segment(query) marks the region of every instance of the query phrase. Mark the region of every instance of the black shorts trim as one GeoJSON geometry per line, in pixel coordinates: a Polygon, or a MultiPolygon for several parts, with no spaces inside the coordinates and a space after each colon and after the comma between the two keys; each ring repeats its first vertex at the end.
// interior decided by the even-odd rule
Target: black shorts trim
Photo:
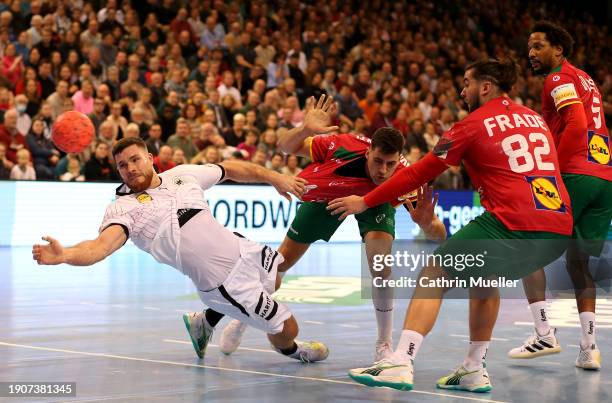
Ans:
{"type": "Polygon", "coordinates": [[[229,295],[227,291],[222,284],[221,286],[217,287],[219,291],[224,298],[234,306],[239,309],[242,313],[248,317],[250,317],[249,313],[247,312],[245,308],[229,295]]]}

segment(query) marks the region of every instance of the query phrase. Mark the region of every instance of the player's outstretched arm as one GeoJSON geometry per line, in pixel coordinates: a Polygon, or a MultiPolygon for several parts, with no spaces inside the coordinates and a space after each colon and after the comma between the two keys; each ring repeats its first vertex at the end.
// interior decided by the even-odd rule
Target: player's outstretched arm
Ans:
{"type": "Polygon", "coordinates": [[[281,174],[253,163],[241,161],[225,161],[219,164],[225,169],[225,178],[236,182],[247,183],[266,183],[271,185],[284,197],[291,201],[290,193],[301,199],[304,192],[307,181],[302,178],[281,174]]]}
{"type": "Polygon", "coordinates": [[[435,209],[438,199],[439,194],[433,194],[433,187],[426,185],[424,185],[419,188],[417,192],[416,207],[409,201],[404,204],[412,219],[423,231],[427,239],[434,241],[441,241],[445,240],[447,235],[445,226],[439,219],[435,213],[435,209]]]}
{"type": "Polygon", "coordinates": [[[78,266],[89,266],[102,260],[120,248],[126,242],[127,237],[123,229],[118,225],[111,225],[104,230],[95,240],[88,240],[71,247],[64,247],[56,240],[50,236],[46,236],[42,238],[47,244],[37,244],[33,246],[32,251],[33,258],[38,264],[45,265],[55,265],[63,263],[78,266]]]}
{"type": "Polygon", "coordinates": [[[365,197],[355,196],[351,196],[335,199],[329,202],[327,209],[330,210],[332,215],[340,215],[339,220],[345,219],[348,215],[361,213],[367,209],[387,202],[392,202],[407,192],[410,192],[435,178],[447,169],[447,165],[432,153],[430,152],[425,157],[414,164],[402,170],[384,183],[371,191],[365,197]]]}
{"type": "Polygon", "coordinates": [[[331,118],[336,111],[335,103],[331,96],[322,95],[317,101],[311,96],[307,101],[305,111],[304,122],[299,126],[290,130],[278,140],[278,145],[283,152],[290,154],[294,154],[306,157],[310,157],[310,146],[311,136],[319,134],[326,134],[338,130],[338,126],[329,126],[331,118]]]}

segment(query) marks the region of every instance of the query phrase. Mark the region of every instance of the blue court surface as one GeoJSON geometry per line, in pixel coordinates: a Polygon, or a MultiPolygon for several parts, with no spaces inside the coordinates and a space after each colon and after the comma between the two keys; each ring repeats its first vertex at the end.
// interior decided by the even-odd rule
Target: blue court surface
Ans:
{"type": "MultiPolygon", "coordinates": [[[[359,263],[359,243],[315,245],[286,278],[278,298],[288,303],[300,323],[300,340],[318,339],[330,347],[330,358],[318,364],[303,364],[272,352],[262,332],[249,328],[239,350],[231,356],[221,354],[217,345],[220,330],[214,337],[204,362],[197,359],[181,320],[182,312],[204,309],[190,280],[175,270],[158,264],[149,256],[129,245],[91,269],[65,266],[39,267],[31,259],[30,248],[0,248],[0,381],[32,382],[36,381],[77,382],[77,397],[60,401],[171,402],[354,402],[361,401],[470,402],[612,402],[612,377],[609,364],[612,359],[612,300],[601,299],[598,303],[598,342],[603,358],[603,369],[598,372],[587,372],[574,367],[579,341],[579,323],[574,301],[570,299],[553,301],[550,310],[551,322],[558,327],[563,350],[560,354],[527,361],[506,359],[507,350],[520,344],[532,331],[527,303],[523,300],[503,300],[487,362],[494,389],[491,393],[479,394],[443,391],[435,388],[435,381],[461,363],[467,344],[467,300],[445,300],[437,325],[425,341],[415,364],[415,391],[404,392],[383,388],[368,388],[352,382],[346,374],[348,369],[371,363],[376,330],[371,302],[360,298],[359,263]]],[[[407,301],[396,301],[395,340],[399,336],[407,301]]],[[[57,401],[61,400],[28,398],[27,401],[57,401]]],[[[219,330],[228,322],[225,318],[219,325],[219,330]]]]}

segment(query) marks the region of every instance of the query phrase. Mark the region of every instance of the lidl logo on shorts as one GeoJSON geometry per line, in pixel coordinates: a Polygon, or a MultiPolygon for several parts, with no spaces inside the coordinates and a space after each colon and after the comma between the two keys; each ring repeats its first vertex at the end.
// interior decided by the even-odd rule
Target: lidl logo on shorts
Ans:
{"type": "Polygon", "coordinates": [[[592,131],[588,131],[588,161],[590,162],[597,163],[603,165],[610,165],[611,159],[610,154],[609,139],[607,136],[603,136],[592,131]]]}
{"type": "Polygon", "coordinates": [[[152,198],[148,193],[144,192],[142,193],[136,197],[137,201],[141,203],[148,203],[152,201],[152,198]]]}
{"type": "Polygon", "coordinates": [[[536,177],[526,177],[526,180],[530,183],[536,209],[552,211],[565,212],[566,208],[558,189],[556,178],[552,176],[538,176],[536,177]]]}

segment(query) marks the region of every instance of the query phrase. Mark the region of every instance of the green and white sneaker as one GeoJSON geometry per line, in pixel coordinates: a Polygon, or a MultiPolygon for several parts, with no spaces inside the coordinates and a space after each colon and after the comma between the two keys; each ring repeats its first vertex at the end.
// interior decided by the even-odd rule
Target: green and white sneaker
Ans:
{"type": "Polygon", "coordinates": [[[183,313],[183,320],[190,337],[193,346],[199,358],[204,359],[206,348],[210,340],[211,340],[214,328],[209,325],[205,319],[205,314],[202,312],[183,313]]]}
{"type": "Polygon", "coordinates": [[[351,369],[348,374],[350,378],[361,384],[373,387],[389,387],[395,389],[408,391],[413,389],[413,380],[414,374],[412,362],[399,364],[394,362],[390,359],[385,359],[375,362],[372,367],[351,369]]]}
{"type": "Polygon", "coordinates": [[[469,371],[462,365],[455,370],[452,374],[441,378],[437,381],[437,387],[441,389],[462,390],[479,393],[489,392],[493,389],[486,368],[484,367],[469,371]]]}

